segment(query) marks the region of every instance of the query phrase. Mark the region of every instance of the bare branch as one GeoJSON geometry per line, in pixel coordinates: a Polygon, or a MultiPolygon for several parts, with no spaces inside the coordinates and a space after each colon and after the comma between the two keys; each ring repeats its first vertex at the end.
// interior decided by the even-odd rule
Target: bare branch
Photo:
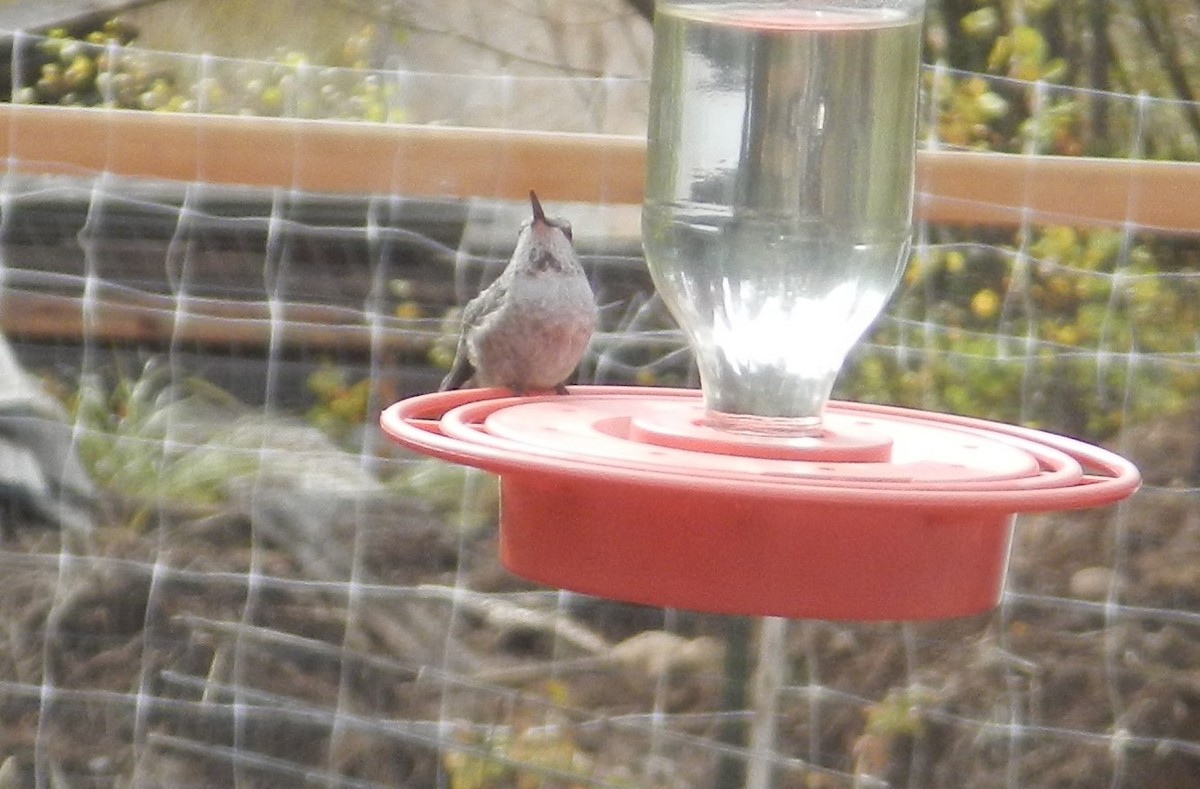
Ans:
{"type": "MultiPolygon", "coordinates": [[[[1088,20],[1093,42],[1089,66],[1089,87],[1102,92],[1110,89],[1110,70],[1115,58],[1111,39],[1109,35],[1109,16],[1108,0],[1091,0],[1088,15],[1088,20]]],[[[1106,139],[1109,131],[1108,104],[1105,100],[1091,100],[1091,131],[1094,139],[1106,139]]]]}
{"type": "Polygon", "coordinates": [[[1159,59],[1171,85],[1178,97],[1189,102],[1182,105],[1183,112],[1188,123],[1196,135],[1200,137],[1200,110],[1194,102],[1194,96],[1181,60],[1179,44],[1169,20],[1160,26],[1156,24],[1152,10],[1147,0],[1134,0],[1135,14],[1138,22],[1159,59]]]}
{"type": "Polygon", "coordinates": [[[475,49],[497,56],[504,60],[548,69],[562,74],[592,78],[599,78],[605,76],[601,71],[576,67],[564,62],[558,62],[536,58],[502,48],[482,39],[458,31],[433,27],[419,23],[398,13],[387,12],[354,0],[331,0],[337,5],[375,24],[384,25],[396,30],[400,30],[450,38],[475,49]]]}

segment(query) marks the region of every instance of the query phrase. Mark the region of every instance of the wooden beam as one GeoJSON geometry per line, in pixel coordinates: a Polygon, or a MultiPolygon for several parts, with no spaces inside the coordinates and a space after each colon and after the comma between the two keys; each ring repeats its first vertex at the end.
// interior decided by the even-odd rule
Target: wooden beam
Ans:
{"type": "MultiPolygon", "coordinates": [[[[645,143],[641,137],[189,114],[44,106],[0,105],[0,152],[14,172],[90,175],[104,171],[118,176],[341,193],[394,193],[417,197],[484,197],[521,199],[534,184],[545,200],[636,204],[642,201],[645,143]]],[[[1130,226],[1167,233],[1200,234],[1200,163],[922,151],[918,159],[917,217],[945,224],[1017,226],[1026,221],[1042,224],[1130,226]]]]}
{"type": "Polygon", "coordinates": [[[1024,223],[1084,226],[1125,226],[1174,234],[1200,234],[1200,202],[1193,197],[1200,193],[1200,163],[1098,158],[925,151],[919,155],[917,214],[930,221],[943,224],[1017,226],[1024,223]]]}
{"type": "Polygon", "coordinates": [[[543,199],[617,203],[640,201],[644,144],[640,138],[485,129],[169,113],[28,105],[0,105],[0,151],[15,171],[28,173],[89,174],[104,172],[123,176],[341,193],[396,193],[408,196],[475,196],[524,198],[535,183],[543,199]]]}
{"type": "Polygon", "coordinates": [[[85,337],[100,338],[105,342],[160,346],[169,342],[212,346],[266,348],[273,343],[283,346],[302,346],[311,351],[360,350],[373,347],[397,355],[425,354],[437,335],[427,322],[386,318],[374,329],[363,321],[361,314],[351,316],[348,309],[311,304],[281,305],[273,317],[267,303],[205,300],[178,304],[168,297],[130,296],[104,296],[85,305],[77,298],[34,292],[0,293],[0,333],[27,341],[63,341],[85,337]]]}

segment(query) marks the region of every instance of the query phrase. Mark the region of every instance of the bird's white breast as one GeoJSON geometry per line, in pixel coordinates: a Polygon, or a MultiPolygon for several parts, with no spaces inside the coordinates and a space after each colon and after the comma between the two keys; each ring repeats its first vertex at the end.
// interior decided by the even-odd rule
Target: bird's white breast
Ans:
{"type": "Polygon", "coordinates": [[[568,378],[583,356],[595,325],[597,310],[591,288],[581,269],[570,271],[550,271],[515,276],[503,306],[485,318],[476,329],[470,343],[471,357],[482,385],[517,385],[523,388],[552,388],[568,378]]]}

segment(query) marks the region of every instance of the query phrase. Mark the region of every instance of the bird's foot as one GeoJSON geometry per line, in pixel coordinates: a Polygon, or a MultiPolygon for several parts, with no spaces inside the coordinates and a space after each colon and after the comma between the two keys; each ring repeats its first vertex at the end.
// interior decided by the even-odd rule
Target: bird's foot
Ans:
{"type": "MultiPolygon", "coordinates": [[[[561,383],[554,386],[549,390],[538,388],[533,389],[535,394],[551,391],[558,395],[568,395],[570,392],[566,384],[561,383]]],[[[530,390],[525,386],[510,384],[505,385],[515,397],[523,397],[529,394],[530,390]]]]}

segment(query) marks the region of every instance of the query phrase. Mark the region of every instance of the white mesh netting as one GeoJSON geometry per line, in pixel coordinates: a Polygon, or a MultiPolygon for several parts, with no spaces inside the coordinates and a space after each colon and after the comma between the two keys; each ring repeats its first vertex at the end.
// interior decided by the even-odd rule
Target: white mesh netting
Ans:
{"type": "MultiPolygon", "coordinates": [[[[95,109],[96,139],[46,138],[65,117],[15,105],[6,117],[7,167],[0,181],[0,324],[29,379],[11,365],[0,405],[4,510],[0,563],[0,786],[801,786],[1196,786],[1200,771],[1200,246],[1170,211],[1183,197],[1157,194],[1150,159],[1179,116],[1179,104],[930,70],[926,161],[974,142],[947,119],[957,91],[985,90],[1031,107],[1025,154],[1053,153],[1071,108],[1104,102],[1117,144],[1101,182],[1119,188],[1120,216],[1084,186],[1046,197],[1037,164],[1006,191],[960,194],[975,165],[923,187],[913,262],[888,312],[851,358],[839,395],[1018,421],[1103,442],[1140,463],[1148,485],[1133,500],[1110,510],[1022,519],[1002,605],[994,614],[945,623],[879,624],[762,621],[642,608],[531,587],[500,568],[494,545],[496,486],[485,476],[405,455],[388,447],[373,424],[381,406],[437,385],[452,337],[453,311],[506,261],[523,211],[502,163],[462,181],[465,164],[405,158],[405,148],[377,168],[397,188],[307,187],[320,164],[305,146],[326,127],[251,125],[295,154],[295,171],[224,184],[216,139],[244,118],[185,127],[199,155],[193,177],[162,179],[171,150],[135,147],[127,120],[95,109]]],[[[362,102],[379,102],[378,118],[447,124],[444,152],[454,153],[457,126],[528,127],[511,108],[579,100],[567,133],[635,132],[622,108],[645,100],[641,81],[370,74],[109,49],[112,92],[144,73],[177,75],[162,99],[174,108],[234,112],[267,99],[283,117],[362,117],[362,102]]],[[[623,138],[587,138],[602,150],[583,175],[590,198],[558,199],[553,212],[569,216],[602,307],[602,328],[580,373],[581,382],[695,384],[688,353],[652,290],[641,256],[623,138]]],[[[15,95],[39,41],[21,36],[14,50],[15,95]]],[[[356,121],[337,128],[347,148],[385,128],[356,121]]],[[[526,186],[562,176],[531,170],[526,186]]],[[[544,149],[576,143],[547,135],[544,149]]],[[[1182,163],[1164,178],[1193,177],[1182,163]]]]}

